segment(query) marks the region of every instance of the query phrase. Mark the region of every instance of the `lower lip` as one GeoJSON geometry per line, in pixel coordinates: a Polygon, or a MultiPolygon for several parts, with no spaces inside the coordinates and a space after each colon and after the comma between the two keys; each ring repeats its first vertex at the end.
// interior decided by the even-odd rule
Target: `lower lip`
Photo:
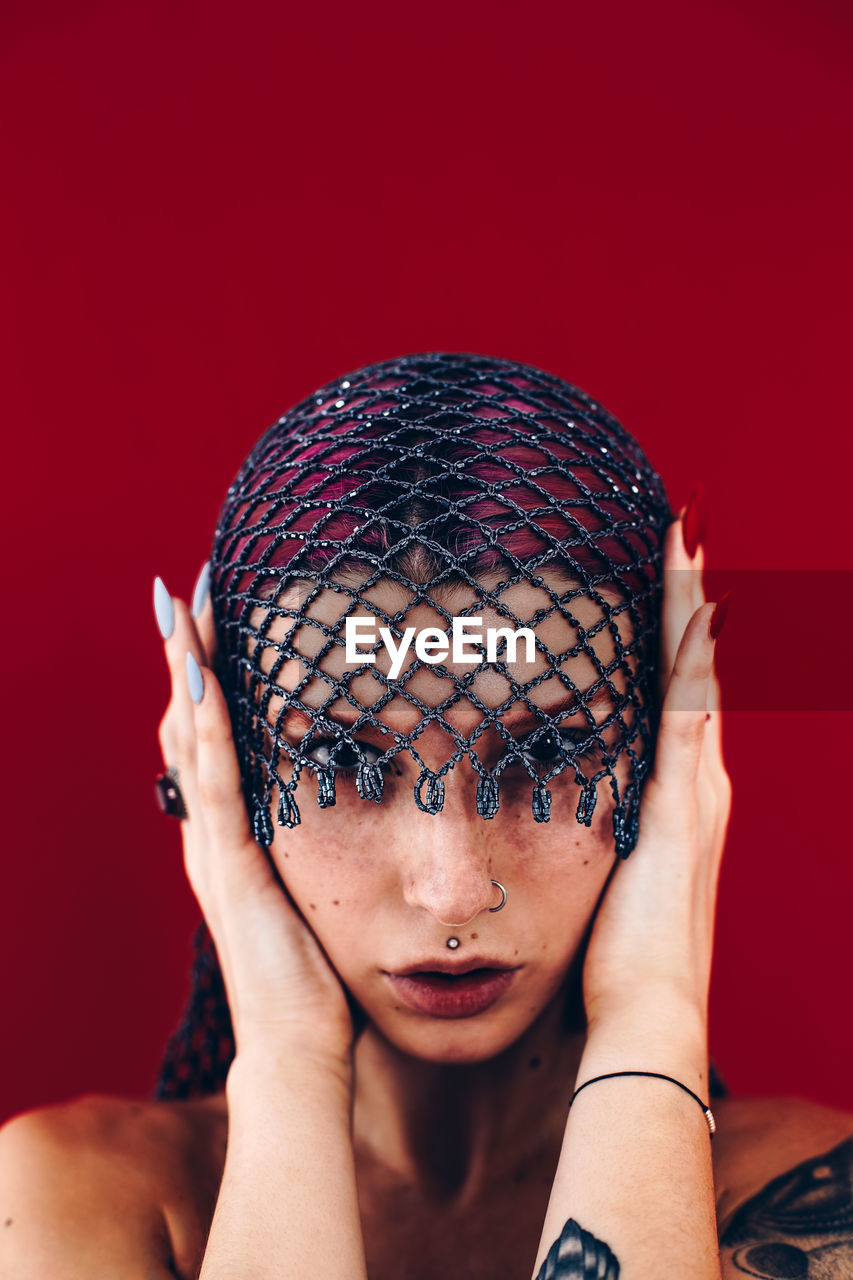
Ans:
{"type": "Polygon", "coordinates": [[[387,974],[395,991],[406,1004],[415,1011],[437,1017],[450,1018],[468,1017],[482,1012],[493,1004],[511,985],[518,970],[483,969],[456,976],[436,974],[404,975],[387,974]]]}

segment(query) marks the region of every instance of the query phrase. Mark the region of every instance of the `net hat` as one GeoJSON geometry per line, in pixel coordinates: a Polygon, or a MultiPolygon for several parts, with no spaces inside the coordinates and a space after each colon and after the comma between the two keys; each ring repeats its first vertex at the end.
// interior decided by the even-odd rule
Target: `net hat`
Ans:
{"type": "Polygon", "coordinates": [[[475,771],[474,806],[485,822],[497,816],[506,777],[529,779],[531,821],[553,819],[551,781],[564,772],[576,783],[575,820],[590,826],[602,786],[610,788],[615,852],[625,858],[637,844],[640,790],[654,754],[664,537],[672,516],[662,481],[635,440],[610,413],[577,387],[531,366],[491,356],[441,352],[410,355],[367,366],[328,383],[285,413],[258,441],[230,487],[218,515],[210,561],[210,588],[218,648],[217,673],[228,703],[248,810],[258,844],[270,846],[275,829],[299,824],[301,803],[334,806],[342,785],[354,786],[364,803],[382,804],[389,770],[409,756],[413,803],[422,811],[440,816],[457,765],[475,771]],[[520,711],[527,719],[522,737],[506,726],[520,711]],[[347,652],[348,624],[359,629],[359,644],[347,652]]]}

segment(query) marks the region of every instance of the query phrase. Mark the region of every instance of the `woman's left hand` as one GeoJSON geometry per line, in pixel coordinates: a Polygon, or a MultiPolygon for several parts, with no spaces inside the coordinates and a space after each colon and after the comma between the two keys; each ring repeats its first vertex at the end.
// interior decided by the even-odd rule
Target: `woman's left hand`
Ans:
{"type": "Polygon", "coordinates": [[[618,860],[598,906],[584,963],[583,988],[587,1018],[591,1025],[634,1008],[693,1009],[706,1024],[718,877],[731,805],[731,784],[723,761],[719,683],[714,672],[715,641],[708,632],[715,605],[705,602],[701,579],[703,556],[701,545],[691,561],[683,544],[683,513],[670,526],[666,537],[661,653],[663,703],[653,770],[642,790],[638,844],[626,860],[618,860]]]}

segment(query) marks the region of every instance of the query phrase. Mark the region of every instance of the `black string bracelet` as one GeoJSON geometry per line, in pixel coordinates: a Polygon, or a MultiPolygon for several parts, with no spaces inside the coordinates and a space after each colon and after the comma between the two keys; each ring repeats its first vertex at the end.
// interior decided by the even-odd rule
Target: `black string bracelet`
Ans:
{"type": "Polygon", "coordinates": [[[589,1085],[598,1081],[610,1078],[629,1076],[643,1076],[667,1080],[675,1084],[692,1098],[701,1108],[707,1121],[711,1138],[713,1138],[716,1128],[714,1117],[710,1108],[691,1090],[685,1085],[672,1077],[661,1073],[645,1071],[621,1071],[604,1074],[586,1081],[574,1091],[570,1104],[570,1109],[578,1094],[589,1085]]]}

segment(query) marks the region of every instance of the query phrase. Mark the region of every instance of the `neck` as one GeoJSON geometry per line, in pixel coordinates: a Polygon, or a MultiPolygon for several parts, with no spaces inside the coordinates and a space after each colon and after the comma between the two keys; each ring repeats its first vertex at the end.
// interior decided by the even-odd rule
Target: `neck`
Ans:
{"type": "Polygon", "coordinates": [[[508,1174],[519,1173],[531,1158],[541,1158],[553,1145],[556,1163],[585,1037],[585,1029],[576,985],[565,985],[526,1032],[504,1052],[484,1062],[466,1065],[433,1063],[401,1052],[368,1023],[355,1048],[354,1142],[361,1157],[381,1167],[384,1173],[414,1185],[429,1198],[453,1198],[457,1203],[470,1200],[508,1174]]]}

